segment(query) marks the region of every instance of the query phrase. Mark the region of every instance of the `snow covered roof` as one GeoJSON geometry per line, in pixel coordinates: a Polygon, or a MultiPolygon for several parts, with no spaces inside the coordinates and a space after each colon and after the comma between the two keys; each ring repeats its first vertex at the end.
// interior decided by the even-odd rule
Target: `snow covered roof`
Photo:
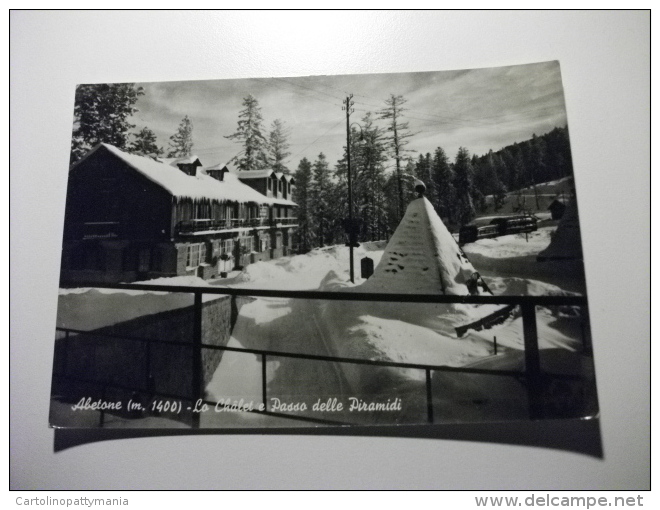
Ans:
{"type": "Polygon", "coordinates": [[[361,285],[359,289],[369,292],[421,293],[437,294],[469,295],[467,283],[476,271],[443,223],[428,200],[423,197],[410,202],[404,216],[389,242],[382,257],[371,278],[361,285]]]}
{"type": "Polygon", "coordinates": [[[180,164],[196,164],[196,166],[202,166],[202,163],[196,155],[185,156],[187,157],[173,158],[159,158],[160,161],[171,166],[176,167],[180,164]]]}
{"type": "Polygon", "coordinates": [[[297,204],[291,200],[278,198],[271,198],[267,199],[273,204],[280,205],[288,205],[297,206],[297,204]]]}
{"type": "Polygon", "coordinates": [[[235,172],[239,177],[241,179],[254,179],[270,177],[274,176],[278,179],[283,179],[287,182],[291,182],[295,179],[292,175],[281,173],[283,172],[276,172],[271,169],[265,169],[263,170],[259,170],[239,171],[235,172]]]}
{"type": "Polygon", "coordinates": [[[189,176],[174,166],[145,157],[126,153],[111,145],[102,143],[93,148],[88,154],[71,168],[72,171],[94,153],[100,150],[104,150],[116,157],[148,179],[158,185],[177,198],[203,199],[244,203],[288,205],[295,206],[296,204],[289,200],[268,198],[240,181],[235,173],[228,172],[225,176],[224,181],[219,181],[199,170],[196,176],[189,176]]]}
{"type": "Polygon", "coordinates": [[[236,176],[237,174],[240,179],[253,179],[270,177],[273,175],[278,175],[271,169],[264,170],[245,170],[236,172],[236,176]]]}
{"type": "Polygon", "coordinates": [[[223,170],[228,172],[229,170],[226,164],[222,163],[218,163],[218,164],[210,166],[211,167],[204,167],[206,171],[210,171],[223,170]]]}

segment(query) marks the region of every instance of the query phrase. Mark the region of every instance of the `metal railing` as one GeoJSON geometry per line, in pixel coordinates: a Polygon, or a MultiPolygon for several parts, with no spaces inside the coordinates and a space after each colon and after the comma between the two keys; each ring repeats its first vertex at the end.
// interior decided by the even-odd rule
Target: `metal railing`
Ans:
{"type": "Polygon", "coordinates": [[[217,219],[202,219],[188,220],[177,222],[176,231],[178,235],[192,234],[192,233],[208,231],[218,231],[229,230],[239,228],[250,228],[267,227],[274,228],[278,226],[292,226],[297,224],[298,218],[285,217],[283,218],[275,218],[271,219],[263,218],[243,218],[217,219]]]}
{"type": "Polygon", "coordinates": [[[283,217],[279,218],[274,218],[270,220],[270,224],[273,228],[279,225],[284,226],[290,226],[297,225],[298,221],[298,218],[290,217],[283,217]]]}
{"type": "MultiPolygon", "coordinates": [[[[572,380],[581,379],[580,376],[542,372],[540,362],[536,316],[536,306],[573,306],[587,309],[587,298],[582,296],[456,296],[421,294],[378,294],[349,292],[294,291],[213,287],[174,286],[164,285],[84,282],[74,284],[79,287],[122,289],[194,294],[192,342],[171,341],[57,327],[56,330],[64,334],[64,354],[60,373],[54,373],[54,377],[94,385],[182,400],[204,403],[208,405],[226,405],[204,399],[202,353],[203,349],[237,352],[258,355],[261,365],[261,384],[264,409],[254,409],[249,412],[319,424],[347,424],[343,422],[277,412],[268,409],[266,364],[269,357],[285,358],[390,368],[416,369],[425,371],[427,419],[429,423],[434,423],[432,372],[447,372],[507,377],[513,377],[523,382],[527,390],[529,419],[541,419],[545,417],[543,397],[543,383],[548,377],[572,380]],[[260,349],[240,348],[202,343],[202,298],[204,294],[229,295],[232,300],[232,328],[236,321],[237,314],[236,297],[255,297],[341,301],[366,301],[375,302],[469,304],[518,306],[521,311],[523,326],[525,367],[523,371],[487,369],[363,359],[298,353],[260,349]],[[143,388],[129,387],[105,381],[90,380],[66,374],[68,342],[72,335],[87,335],[95,337],[109,337],[126,341],[145,343],[147,350],[151,344],[166,344],[172,346],[184,346],[192,348],[191,395],[170,394],[148,390],[149,380],[143,388]]],[[[585,353],[591,353],[591,344],[583,325],[582,332],[583,349],[585,353]]],[[[199,427],[199,415],[192,414],[192,427],[199,427]]],[[[151,363],[147,354],[145,363],[151,363]]],[[[148,367],[144,374],[150,374],[148,367]]]]}

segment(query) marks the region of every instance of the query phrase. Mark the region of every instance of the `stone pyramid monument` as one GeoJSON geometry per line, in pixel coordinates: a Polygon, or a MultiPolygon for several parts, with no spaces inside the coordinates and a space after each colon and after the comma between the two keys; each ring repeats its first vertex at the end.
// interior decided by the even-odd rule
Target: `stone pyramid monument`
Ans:
{"type": "Polygon", "coordinates": [[[381,259],[372,276],[359,287],[360,291],[370,292],[463,295],[479,293],[479,285],[485,285],[476,271],[441,220],[428,200],[423,196],[422,191],[419,198],[410,203],[403,218],[389,242],[381,259]]]}

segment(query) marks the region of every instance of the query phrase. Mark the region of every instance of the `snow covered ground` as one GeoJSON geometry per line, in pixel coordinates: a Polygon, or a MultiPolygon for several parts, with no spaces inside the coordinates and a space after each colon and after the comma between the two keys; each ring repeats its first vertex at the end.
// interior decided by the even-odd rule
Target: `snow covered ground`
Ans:
{"type": "MultiPolygon", "coordinates": [[[[481,331],[470,330],[459,339],[454,327],[469,323],[502,307],[495,305],[443,305],[257,298],[243,306],[228,346],[304,354],[444,366],[524,370],[524,345],[521,316],[516,311],[500,325],[481,331]]],[[[269,410],[274,403],[306,403],[307,410],[295,414],[351,423],[423,423],[426,419],[426,372],[420,369],[379,367],[269,356],[266,369],[269,410]],[[365,402],[391,403],[400,400],[400,411],[346,412],[351,398],[365,402]],[[314,403],[336,398],[345,404],[344,412],[331,411],[311,412],[314,403]]],[[[536,254],[548,245],[554,227],[544,227],[528,235],[512,235],[476,241],[463,249],[495,295],[568,295],[585,292],[581,264],[535,262],[536,254]]],[[[360,260],[367,255],[377,265],[383,255],[383,244],[366,244],[355,250],[356,283],[349,283],[348,247],[339,246],[315,250],[309,253],[250,265],[241,273],[216,281],[169,279],[173,285],[213,285],[260,289],[361,291],[360,260]]],[[[526,419],[528,411],[526,387],[516,378],[435,371],[431,373],[435,422],[452,421],[526,419]]],[[[75,289],[60,291],[58,325],[91,329],[140,315],[190,305],[190,295],[115,290],[75,289]]],[[[537,325],[542,366],[576,375],[592,375],[591,359],[582,354],[582,319],[580,311],[571,307],[537,308],[537,325]]],[[[262,360],[253,354],[226,351],[207,389],[208,398],[262,402],[262,360]]],[[[595,391],[591,385],[567,384],[558,388],[557,416],[580,416],[596,412],[595,391]]],[[[234,427],[291,426],[303,423],[247,413],[209,413],[202,416],[202,427],[234,427]]],[[[149,283],[163,283],[164,278],[149,283]]]]}
{"type": "MultiPolygon", "coordinates": [[[[504,323],[484,331],[471,330],[459,339],[454,328],[489,314],[500,307],[495,305],[434,305],[393,303],[258,299],[242,308],[230,345],[252,348],[350,358],[457,367],[472,366],[524,371],[524,342],[521,317],[516,311],[504,323]],[[495,357],[495,337],[499,351],[495,357]]],[[[268,364],[268,396],[295,401],[313,401],[317,397],[346,399],[349,394],[364,400],[402,398],[406,408],[395,417],[382,413],[342,415],[352,423],[399,423],[422,422],[426,419],[425,370],[363,367],[346,363],[333,364],[278,358],[268,364]],[[325,382],[320,388],[319,377],[325,382]]],[[[512,235],[468,245],[465,250],[477,270],[482,271],[477,259],[487,267],[485,273],[508,272],[522,276],[490,276],[485,279],[495,295],[572,295],[585,287],[582,281],[573,281],[555,265],[549,270],[535,261],[536,254],[548,245],[553,228],[549,227],[528,235],[512,235]],[[531,260],[541,269],[542,280],[535,279],[531,260]],[[571,290],[564,289],[567,279],[571,290]]],[[[435,372],[433,376],[434,404],[437,408],[436,421],[453,421],[526,418],[528,413],[526,389],[518,380],[503,377],[435,372]]],[[[348,248],[337,247],[296,257],[249,266],[234,285],[244,287],[361,291],[361,278],[353,285],[348,282],[348,248]]],[[[577,308],[543,308],[537,309],[537,325],[542,364],[557,374],[558,367],[565,366],[571,374],[591,374],[591,360],[582,354],[582,318],[577,308]]],[[[260,365],[256,357],[238,353],[227,353],[207,390],[215,398],[249,398],[261,402],[260,365]]],[[[564,392],[579,393],[578,403],[565,404],[558,412],[569,415],[595,412],[595,392],[569,386],[564,392]]],[[[378,263],[383,251],[372,250],[365,253],[378,263]]],[[[319,416],[327,419],[338,418],[336,414],[326,413],[319,416]]],[[[364,253],[356,254],[356,268],[364,253]]]]}
{"type": "Polygon", "coordinates": [[[505,293],[515,295],[541,295],[553,291],[552,286],[558,287],[562,290],[577,293],[582,295],[586,294],[586,288],[583,263],[581,260],[553,261],[538,262],[535,257],[550,244],[551,237],[556,230],[556,225],[541,227],[536,231],[525,234],[513,234],[490,239],[483,239],[464,245],[463,250],[475,267],[489,282],[493,281],[495,288],[490,287],[496,296],[505,293]],[[521,279],[516,283],[510,282],[509,287],[497,289],[498,279],[504,277],[521,279]],[[535,290],[526,290],[525,287],[535,287],[535,290]],[[547,289],[544,285],[550,285],[547,289]]]}

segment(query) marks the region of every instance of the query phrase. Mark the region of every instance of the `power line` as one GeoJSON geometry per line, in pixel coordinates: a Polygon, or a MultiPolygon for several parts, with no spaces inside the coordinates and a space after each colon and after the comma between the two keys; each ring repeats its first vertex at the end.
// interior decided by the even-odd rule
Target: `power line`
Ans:
{"type": "MultiPolygon", "coordinates": [[[[500,114],[478,118],[468,118],[444,116],[403,108],[402,110],[406,112],[410,112],[430,117],[436,117],[444,122],[433,122],[433,119],[427,118],[422,118],[405,114],[402,115],[403,118],[408,119],[418,120],[431,123],[427,125],[458,124],[472,123],[477,125],[492,126],[494,122],[486,122],[489,120],[502,118],[519,116],[529,114],[544,112],[557,107],[549,105],[540,108],[500,114]]],[[[357,108],[357,111],[369,112],[369,110],[357,108]]],[[[360,102],[356,102],[356,104],[367,104],[360,102]]]]}
{"type": "MultiPolygon", "coordinates": [[[[454,116],[440,115],[436,113],[430,113],[425,111],[415,110],[408,108],[402,108],[402,111],[406,111],[420,115],[436,117],[445,120],[453,120],[473,122],[478,122],[485,120],[528,113],[544,110],[556,107],[549,105],[539,109],[535,109],[523,111],[478,118],[467,119],[460,117],[454,116]]],[[[383,108],[383,106],[379,106],[356,100],[356,104],[360,104],[377,108],[383,108]]],[[[367,96],[360,94],[355,94],[356,96],[379,100],[372,96],[367,96]]],[[[415,118],[408,115],[403,116],[407,118],[415,118]]],[[[420,120],[427,120],[425,119],[417,119],[420,120]]]]}
{"type": "Polygon", "coordinates": [[[301,85],[297,83],[287,80],[283,78],[275,78],[275,79],[306,89],[316,93],[320,93],[332,98],[336,100],[341,100],[344,98],[340,98],[317,89],[312,88],[307,86],[301,85]]]}
{"type": "Polygon", "coordinates": [[[419,120],[428,123],[424,125],[460,124],[472,123],[475,125],[488,126],[492,126],[496,125],[500,122],[506,122],[506,120],[497,122],[487,122],[490,120],[499,119],[514,118],[518,116],[523,116],[532,117],[536,114],[540,114],[550,109],[555,109],[551,106],[540,108],[540,109],[509,113],[485,117],[478,119],[463,119],[457,118],[450,120],[446,119],[441,122],[430,119],[425,119],[417,117],[406,116],[405,118],[410,119],[419,120]]]}
{"type": "MultiPolygon", "coordinates": [[[[339,106],[338,103],[330,101],[327,99],[308,93],[304,93],[304,91],[300,91],[287,87],[283,87],[275,81],[272,83],[279,88],[286,91],[295,93],[303,97],[313,99],[337,106],[339,106]]],[[[316,91],[308,87],[301,87],[315,93],[317,92],[324,93],[321,91],[316,91]]],[[[297,84],[287,82],[287,81],[277,77],[277,80],[281,80],[290,85],[295,85],[297,84]]],[[[333,96],[329,96],[336,100],[338,99],[333,96]]]]}
{"type": "Polygon", "coordinates": [[[310,144],[301,151],[291,157],[292,160],[304,152],[310,147],[332,130],[344,122],[344,121],[343,117],[338,123],[334,125],[321,135],[317,138],[310,144]]]}

